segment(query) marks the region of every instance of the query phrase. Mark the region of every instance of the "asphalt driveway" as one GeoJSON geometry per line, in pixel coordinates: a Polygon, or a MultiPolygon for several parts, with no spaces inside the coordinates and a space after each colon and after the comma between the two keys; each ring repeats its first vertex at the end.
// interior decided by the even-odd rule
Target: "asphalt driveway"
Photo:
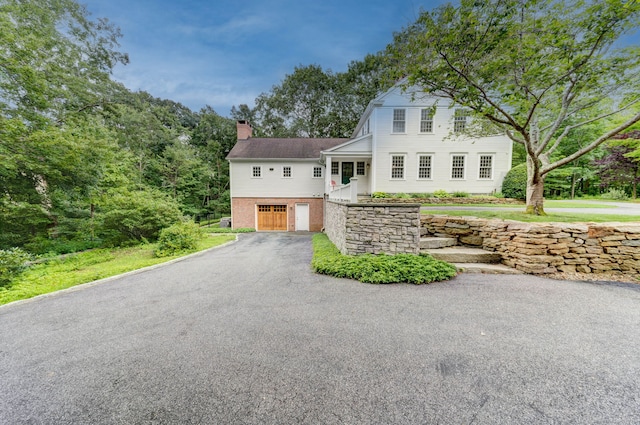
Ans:
{"type": "Polygon", "coordinates": [[[561,282],[526,276],[462,275],[450,281],[421,286],[403,285],[378,286],[314,275],[310,271],[311,248],[309,235],[280,233],[242,235],[240,242],[183,261],[101,284],[0,309],[0,424],[322,424],[640,424],[640,285],[561,282]]]}

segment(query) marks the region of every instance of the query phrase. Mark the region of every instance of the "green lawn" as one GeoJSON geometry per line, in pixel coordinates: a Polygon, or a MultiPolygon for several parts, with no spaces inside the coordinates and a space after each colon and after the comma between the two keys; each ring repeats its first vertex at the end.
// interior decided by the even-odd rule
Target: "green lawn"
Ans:
{"type": "MultiPolygon", "coordinates": [[[[155,244],[147,244],[129,248],[107,249],[94,250],[80,253],[61,259],[52,260],[46,263],[32,266],[17,278],[8,286],[0,288],[0,305],[52,292],[130,271],[165,262],[186,255],[186,253],[160,258],[154,257],[155,244]]],[[[220,245],[235,239],[235,235],[228,235],[207,235],[200,241],[197,249],[191,252],[200,251],[220,245]]]]}
{"type": "Polygon", "coordinates": [[[636,222],[640,221],[640,216],[600,214],[568,213],[549,213],[545,216],[537,216],[518,211],[488,211],[466,210],[450,210],[438,209],[436,210],[422,210],[421,214],[429,214],[459,216],[472,216],[482,218],[492,218],[508,220],[513,220],[525,222],[636,222]]]}
{"type": "MultiPolygon", "coordinates": [[[[576,200],[572,201],[566,200],[545,200],[544,205],[545,208],[588,208],[592,209],[603,208],[616,208],[616,205],[608,204],[604,201],[595,201],[576,200]]],[[[465,207],[481,207],[504,208],[521,208],[524,210],[525,206],[524,204],[520,205],[514,204],[493,204],[489,203],[473,204],[436,204],[428,203],[421,206],[432,207],[444,207],[448,206],[465,207]]]]}

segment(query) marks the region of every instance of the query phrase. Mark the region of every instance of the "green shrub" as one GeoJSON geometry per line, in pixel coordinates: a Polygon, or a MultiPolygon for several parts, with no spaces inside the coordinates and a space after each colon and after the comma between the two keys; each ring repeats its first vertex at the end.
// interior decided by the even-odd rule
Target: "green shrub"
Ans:
{"type": "Polygon", "coordinates": [[[220,228],[212,227],[205,230],[209,233],[247,233],[254,232],[257,231],[253,228],[240,228],[236,229],[228,228],[220,228]]]}
{"type": "Polygon", "coordinates": [[[411,193],[410,196],[412,198],[418,198],[422,199],[431,197],[431,194],[427,193],[411,193]]]}
{"type": "Polygon", "coordinates": [[[13,279],[17,276],[26,268],[27,262],[30,258],[29,254],[19,248],[12,248],[7,250],[0,250],[0,287],[7,285],[13,279]]]}
{"type": "Polygon", "coordinates": [[[389,198],[392,197],[388,194],[384,192],[375,192],[370,196],[373,198],[389,198]]]}
{"type": "Polygon", "coordinates": [[[621,189],[619,189],[612,188],[606,193],[601,195],[602,199],[619,200],[625,200],[629,199],[629,197],[625,191],[621,189]]]}
{"type": "Polygon", "coordinates": [[[411,197],[408,194],[404,193],[397,193],[393,195],[393,198],[400,199],[408,199],[411,197]]]}
{"type": "Polygon", "coordinates": [[[158,239],[158,245],[154,253],[156,257],[161,257],[170,256],[185,251],[194,250],[198,247],[198,242],[203,236],[203,231],[198,225],[191,221],[188,221],[175,224],[171,226],[161,230],[158,239]]]}
{"type": "Polygon", "coordinates": [[[457,198],[466,198],[470,197],[470,194],[467,192],[461,191],[457,191],[452,193],[452,197],[457,198]]]}
{"type": "Polygon", "coordinates": [[[436,198],[446,198],[450,196],[448,192],[445,190],[439,189],[441,190],[436,190],[433,195],[436,198]]]}
{"type": "Polygon", "coordinates": [[[450,279],[456,275],[455,267],[445,262],[437,260],[427,255],[400,254],[394,255],[375,255],[369,254],[354,256],[342,255],[325,234],[316,234],[313,238],[314,253],[312,263],[312,267],[315,272],[336,277],[355,279],[367,283],[397,283],[404,282],[416,284],[428,283],[436,281],[450,279]]]}
{"type": "Polygon", "coordinates": [[[527,175],[527,164],[521,164],[512,168],[506,175],[503,181],[502,188],[502,193],[506,198],[522,199],[526,199],[527,175]]]}
{"type": "Polygon", "coordinates": [[[132,242],[149,241],[155,241],[158,237],[160,230],[179,222],[182,218],[182,214],[176,201],[157,190],[146,189],[132,192],[127,191],[111,194],[101,207],[104,212],[100,216],[101,220],[100,233],[109,245],[124,245],[132,242]]]}

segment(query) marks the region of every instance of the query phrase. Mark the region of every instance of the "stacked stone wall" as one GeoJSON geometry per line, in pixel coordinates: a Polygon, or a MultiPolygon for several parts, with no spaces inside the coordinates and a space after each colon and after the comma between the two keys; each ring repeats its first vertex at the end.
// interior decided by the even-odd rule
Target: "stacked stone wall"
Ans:
{"type": "Polygon", "coordinates": [[[346,204],[327,200],[326,210],[325,231],[330,239],[342,253],[352,255],[368,253],[378,254],[383,253],[391,254],[404,253],[411,253],[415,254],[419,253],[420,221],[420,204],[346,204]]]}
{"type": "Polygon", "coordinates": [[[631,273],[640,273],[640,224],[630,223],[526,223],[504,220],[434,215],[422,215],[421,220],[421,234],[426,235],[456,237],[461,245],[474,246],[500,253],[504,264],[520,270],[526,273],[539,274],[562,272],[598,273],[616,271],[631,273]]]}

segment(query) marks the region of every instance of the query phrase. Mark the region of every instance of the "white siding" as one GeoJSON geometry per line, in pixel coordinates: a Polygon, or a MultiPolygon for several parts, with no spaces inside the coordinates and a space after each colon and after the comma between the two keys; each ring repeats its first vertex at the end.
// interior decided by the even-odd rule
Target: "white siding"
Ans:
{"type": "Polygon", "coordinates": [[[505,136],[496,136],[471,139],[452,136],[451,132],[454,110],[442,101],[438,102],[433,120],[433,133],[420,133],[420,116],[422,108],[433,106],[435,100],[426,98],[417,101],[412,104],[407,97],[392,92],[384,97],[384,106],[378,107],[375,123],[375,148],[373,161],[375,168],[372,180],[376,184],[371,190],[393,193],[414,193],[433,192],[440,189],[450,192],[461,191],[472,193],[488,193],[501,190],[502,179],[511,166],[511,141],[505,136]],[[432,180],[418,179],[418,154],[432,154],[432,180]],[[406,155],[405,168],[405,178],[401,180],[391,180],[391,155],[406,155]],[[461,180],[451,179],[451,154],[465,155],[465,178],[461,180]],[[392,134],[393,110],[402,107],[406,107],[406,132],[402,134],[392,134]],[[479,161],[481,155],[493,155],[494,160],[492,179],[478,179],[479,161]]]}
{"type": "Polygon", "coordinates": [[[262,161],[233,160],[230,168],[231,186],[231,193],[233,197],[322,197],[324,190],[324,177],[326,172],[325,167],[320,165],[317,160],[307,162],[295,161],[288,162],[284,161],[262,161]],[[252,178],[252,166],[262,166],[262,178],[252,178]],[[323,178],[313,178],[313,168],[321,166],[323,170],[323,178]],[[291,166],[292,178],[283,178],[283,166],[291,166]]]}

